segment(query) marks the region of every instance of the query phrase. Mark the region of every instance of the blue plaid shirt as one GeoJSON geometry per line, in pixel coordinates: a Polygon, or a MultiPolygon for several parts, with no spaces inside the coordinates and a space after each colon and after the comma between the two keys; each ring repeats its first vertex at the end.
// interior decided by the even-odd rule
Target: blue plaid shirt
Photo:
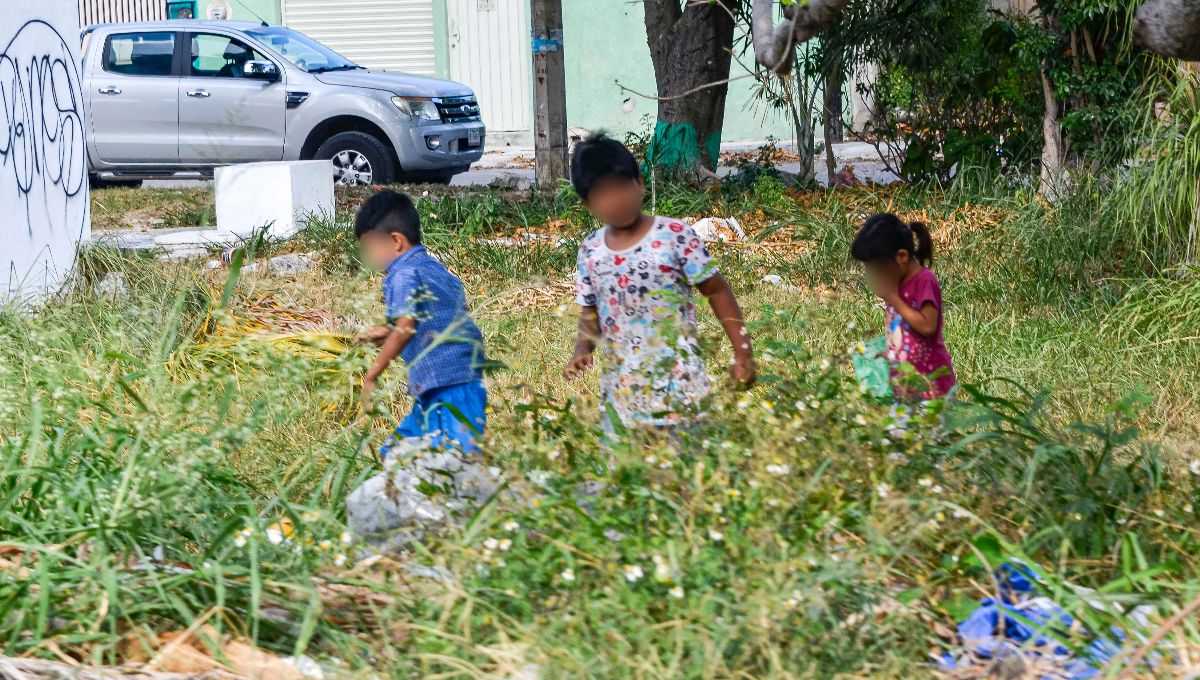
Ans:
{"type": "Polygon", "coordinates": [[[482,378],[481,366],[485,359],[481,332],[468,315],[462,283],[438,261],[428,254],[424,246],[415,246],[395,259],[384,272],[383,295],[389,324],[393,324],[400,318],[410,318],[416,322],[415,334],[400,354],[408,369],[407,379],[411,395],[418,396],[431,389],[476,381],[482,378]]]}

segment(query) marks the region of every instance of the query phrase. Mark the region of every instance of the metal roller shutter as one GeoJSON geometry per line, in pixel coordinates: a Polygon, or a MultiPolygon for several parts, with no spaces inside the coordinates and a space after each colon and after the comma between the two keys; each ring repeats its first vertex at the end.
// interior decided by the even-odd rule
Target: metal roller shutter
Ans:
{"type": "Polygon", "coordinates": [[[139,21],[162,20],[167,19],[166,0],[78,0],[79,14],[81,27],[98,23],[121,23],[139,21]]]}
{"type": "Polygon", "coordinates": [[[358,64],[376,70],[398,71],[435,76],[435,43],[433,17],[433,0],[282,0],[283,24],[322,43],[358,64]]]}

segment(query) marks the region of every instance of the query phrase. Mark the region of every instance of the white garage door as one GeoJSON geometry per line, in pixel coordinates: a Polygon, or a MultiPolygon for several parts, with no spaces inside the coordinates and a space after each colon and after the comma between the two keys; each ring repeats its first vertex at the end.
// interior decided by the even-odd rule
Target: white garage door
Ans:
{"type": "Polygon", "coordinates": [[[435,76],[435,45],[432,0],[283,0],[282,7],[284,24],[318,41],[358,64],[376,70],[398,71],[435,76]]]}
{"type": "Polygon", "coordinates": [[[506,131],[530,131],[532,119],[530,29],[527,0],[447,0],[449,43],[450,75],[453,80],[469,85],[477,95],[483,120],[489,132],[506,131]]]}

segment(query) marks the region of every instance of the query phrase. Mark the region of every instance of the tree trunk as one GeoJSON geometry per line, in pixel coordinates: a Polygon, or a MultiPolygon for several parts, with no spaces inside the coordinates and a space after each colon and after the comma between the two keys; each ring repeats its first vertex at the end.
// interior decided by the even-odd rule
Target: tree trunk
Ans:
{"type": "Polygon", "coordinates": [[[1043,123],[1044,146],[1041,166],[1041,184],[1040,193],[1044,196],[1055,200],[1059,195],[1062,181],[1063,167],[1063,159],[1061,117],[1060,105],[1056,97],[1055,85],[1044,70],[1041,75],[1045,104],[1043,123]]]}
{"type": "Polygon", "coordinates": [[[1061,34],[1056,16],[1052,14],[1049,7],[1045,7],[1039,1],[1038,8],[1042,15],[1043,26],[1048,34],[1057,38],[1057,44],[1049,50],[1041,65],[1041,75],[1045,105],[1043,124],[1044,145],[1041,166],[1041,195],[1051,200],[1057,199],[1061,192],[1065,151],[1063,147],[1062,124],[1063,103],[1058,100],[1056,87],[1050,75],[1051,54],[1063,54],[1066,50],[1065,37],[1061,34]]]}
{"type": "Polygon", "coordinates": [[[735,24],[729,0],[683,6],[680,0],[644,0],[645,21],[659,98],[657,123],[650,151],[651,162],[672,169],[704,168],[714,171],[718,158],[728,84],[711,85],[729,78],[735,24]]]}
{"type": "Polygon", "coordinates": [[[842,58],[839,54],[832,64],[830,70],[826,75],[823,102],[823,117],[824,138],[826,149],[826,160],[828,176],[828,187],[834,187],[836,171],[836,158],[832,144],[842,141],[841,111],[842,107],[841,85],[842,81],[842,58]]]}

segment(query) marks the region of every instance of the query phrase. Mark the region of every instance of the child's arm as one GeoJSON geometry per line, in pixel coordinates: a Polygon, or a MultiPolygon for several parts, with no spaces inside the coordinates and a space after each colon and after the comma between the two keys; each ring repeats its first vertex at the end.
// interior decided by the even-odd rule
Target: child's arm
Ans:
{"type": "Polygon", "coordinates": [[[933,337],[936,333],[939,312],[933,302],[925,302],[919,311],[914,309],[896,295],[895,300],[886,300],[892,306],[912,328],[925,337],[933,337]]]}
{"type": "Polygon", "coordinates": [[[380,351],[374,363],[364,375],[362,389],[362,399],[365,410],[371,411],[371,398],[378,379],[392,361],[398,357],[414,335],[416,328],[415,320],[402,316],[395,324],[391,331],[383,340],[380,351]]]}
{"type": "Polygon", "coordinates": [[[563,371],[563,376],[569,381],[579,376],[593,365],[593,353],[595,346],[595,340],[600,334],[600,325],[596,306],[584,306],[581,311],[578,326],[578,332],[573,356],[563,371]]]}
{"type": "Polygon", "coordinates": [[[880,297],[895,310],[908,323],[911,328],[926,337],[932,337],[936,334],[939,312],[934,302],[926,301],[919,310],[915,309],[902,299],[896,290],[880,293],[880,297]]]}
{"type": "Polygon", "coordinates": [[[874,293],[886,303],[890,305],[909,325],[913,329],[925,337],[932,337],[936,334],[939,313],[937,308],[932,301],[926,301],[919,310],[915,309],[901,298],[899,291],[899,281],[886,281],[868,275],[867,280],[869,286],[874,293]]]}
{"type": "Polygon", "coordinates": [[[718,273],[698,284],[697,289],[707,298],[714,313],[720,321],[733,346],[734,362],[730,367],[730,375],[734,381],[745,387],[752,385],[756,379],[756,368],[749,336],[745,329],[742,312],[733,291],[723,277],[718,273]]]}

